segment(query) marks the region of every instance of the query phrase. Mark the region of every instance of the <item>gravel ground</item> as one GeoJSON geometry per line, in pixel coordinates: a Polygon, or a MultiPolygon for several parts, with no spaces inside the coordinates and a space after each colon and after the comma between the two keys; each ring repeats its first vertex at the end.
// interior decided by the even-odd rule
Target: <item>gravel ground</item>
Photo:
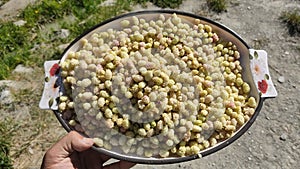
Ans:
{"type": "MultiPolygon", "coordinates": [[[[282,11],[286,11],[295,8],[300,8],[300,4],[299,0],[254,0],[250,1],[244,0],[235,0],[231,2],[226,12],[220,14],[210,13],[203,5],[205,1],[191,0],[186,0],[178,9],[206,16],[223,24],[229,27],[235,31],[251,46],[257,49],[263,49],[267,51],[269,56],[269,65],[271,76],[279,94],[276,98],[266,100],[262,109],[257,119],[248,131],[240,138],[232,144],[225,148],[215,153],[204,158],[184,163],[160,166],[158,165],[136,165],[133,169],[149,169],[162,168],[166,169],[197,168],[216,169],[220,168],[224,169],[235,168],[249,168],[254,169],[258,168],[273,169],[292,169],[300,167],[300,100],[298,96],[300,92],[300,76],[298,73],[300,66],[300,37],[291,37],[286,28],[278,19],[282,11]]],[[[0,19],[5,14],[13,14],[2,7],[0,10],[0,19]]],[[[39,168],[37,164],[33,164],[31,168],[39,168]]],[[[41,156],[37,156],[38,159],[32,160],[40,162],[41,156]]],[[[142,10],[142,7],[135,7],[135,10],[142,10]]],[[[146,9],[151,9],[156,8],[150,5],[146,9]]],[[[25,2],[33,2],[29,0],[25,2]]]]}
{"type": "Polygon", "coordinates": [[[262,168],[269,169],[291,169],[298,168],[300,164],[299,160],[300,156],[300,100],[298,96],[300,92],[300,76],[298,72],[300,68],[300,37],[290,37],[285,26],[278,20],[281,12],[296,8],[300,9],[300,2],[289,0],[255,0],[251,1],[241,0],[236,0],[231,3],[226,12],[218,15],[207,13],[202,3],[195,0],[188,0],[181,5],[180,9],[198,14],[207,14],[209,18],[213,19],[227,26],[236,32],[252,47],[258,49],[263,49],[268,52],[270,73],[279,95],[275,98],[266,100],[262,109],[257,119],[248,131],[248,132],[232,144],[216,153],[203,158],[189,162],[164,166],[157,166],[137,165],[134,169],[141,169],[168,168],[172,169],[191,168],[221,169],[238,168],[245,168],[258,169],[262,168]]]}

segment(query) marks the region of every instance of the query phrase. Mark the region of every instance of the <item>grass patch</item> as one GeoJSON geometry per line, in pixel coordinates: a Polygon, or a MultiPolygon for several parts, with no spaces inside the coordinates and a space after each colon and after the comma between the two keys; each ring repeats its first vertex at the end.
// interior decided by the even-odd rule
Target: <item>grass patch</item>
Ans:
{"type": "Polygon", "coordinates": [[[152,3],[157,6],[163,8],[175,8],[179,7],[180,4],[182,4],[182,0],[151,0],[152,3]]]}
{"type": "Polygon", "coordinates": [[[26,24],[22,26],[17,26],[10,22],[0,21],[0,57],[1,61],[0,66],[0,80],[8,78],[12,70],[19,64],[41,67],[45,60],[59,59],[62,53],[57,47],[62,44],[68,43],[87,30],[99,23],[107,19],[130,10],[132,5],[149,1],[153,2],[154,4],[163,8],[167,7],[172,8],[178,7],[182,2],[182,0],[169,0],[165,1],[161,0],[117,0],[109,7],[99,5],[105,0],[96,0],[92,1],[84,0],[42,0],[34,4],[29,6],[23,10],[17,19],[26,21],[26,24]],[[70,36],[63,40],[57,33],[62,28],[70,30],[70,36]],[[57,28],[48,30],[47,34],[45,34],[45,29],[52,24],[57,24],[57,28]],[[71,23],[66,20],[70,16],[74,17],[74,22],[71,23]]]}
{"type": "Polygon", "coordinates": [[[300,10],[296,10],[292,11],[287,11],[282,13],[280,17],[280,20],[284,23],[285,23],[287,27],[290,34],[290,35],[294,36],[292,35],[300,35],[300,10]]]}
{"type": "MultiPolygon", "coordinates": [[[[51,30],[46,37],[43,33],[44,29],[46,29],[47,25],[54,23],[64,18],[69,15],[75,16],[78,29],[83,29],[79,23],[83,21],[90,16],[95,15],[95,11],[99,10],[99,4],[105,0],[86,1],[88,0],[41,0],[36,4],[30,5],[22,11],[17,19],[26,21],[25,26],[17,26],[11,22],[0,21],[0,60],[1,58],[0,67],[0,80],[8,78],[12,70],[19,64],[34,66],[41,66],[45,60],[53,59],[57,59],[62,52],[55,47],[73,39],[83,31],[78,31],[72,34],[69,38],[64,40],[58,37],[55,30],[51,30]]],[[[107,16],[111,17],[115,15],[107,14],[107,16]]],[[[95,22],[100,22],[104,20],[95,20],[95,22]]],[[[123,0],[124,4],[125,0],[123,0]]]]}
{"type": "MultiPolygon", "coordinates": [[[[51,121],[55,120],[54,117],[50,118],[48,112],[42,111],[39,108],[37,103],[39,102],[40,94],[38,93],[41,93],[40,89],[24,89],[19,91],[17,92],[19,93],[13,93],[15,98],[14,101],[15,109],[21,109],[21,107],[28,107],[29,109],[27,113],[28,113],[21,122],[17,122],[18,125],[15,126],[15,133],[19,137],[15,137],[11,140],[16,143],[19,143],[18,147],[16,147],[12,148],[12,152],[11,155],[14,159],[19,158],[22,154],[26,153],[28,149],[32,144],[31,144],[38,136],[40,139],[47,128],[48,124],[51,124],[51,121]]],[[[43,145],[43,142],[38,143],[43,145]]],[[[24,113],[26,112],[21,112],[24,113]]]]}
{"type": "Polygon", "coordinates": [[[1,121],[0,122],[0,133],[1,137],[0,138],[0,168],[3,169],[12,169],[12,161],[9,155],[10,151],[10,149],[12,137],[13,128],[11,124],[12,121],[9,119],[5,119],[1,121]]]}
{"type": "MultiPolygon", "coordinates": [[[[1,137],[6,141],[6,144],[10,151],[7,153],[6,158],[9,159],[10,163],[13,163],[15,168],[31,168],[33,161],[26,161],[29,159],[39,159],[43,157],[37,155],[38,153],[46,151],[57,139],[59,135],[63,130],[60,126],[52,111],[39,110],[38,104],[42,90],[42,85],[38,85],[42,80],[42,72],[39,67],[37,71],[30,75],[15,74],[11,77],[16,81],[27,81],[22,89],[10,89],[12,94],[13,102],[8,105],[0,105],[0,114],[2,114],[6,117],[10,117],[10,120],[4,119],[2,125],[5,129],[5,134],[0,132],[1,137]],[[28,84],[31,81],[33,85],[28,84]]],[[[2,169],[1,164],[0,167],[2,169]]]]}
{"type": "Polygon", "coordinates": [[[218,13],[219,13],[223,12],[227,10],[227,2],[228,4],[227,0],[208,0],[206,1],[209,8],[209,9],[218,13]]]}
{"type": "Polygon", "coordinates": [[[131,4],[135,1],[133,1],[116,0],[114,5],[110,6],[112,7],[100,6],[98,4],[97,10],[93,11],[93,15],[90,15],[86,16],[82,21],[79,17],[77,22],[74,22],[70,23],[66,22],[62,23],[61,27],[65,29],[66,29],[70,30],[71,34],[70,38],[68,40],[70,43],[70,40],[78,36],[84,32],[90,29],[94,26],[98,24],[107,19],[112,18],[112,17],[130,10],[130,8],[131,4]]]}
{"type": "Polygon", "coordinates": [[[29,39],[29,33],[27,29],[22,27],[19,27],[10,22],[6,23],[4,23],[0,24],[0,56],[1,60],[0,65],[0,80],[3,79],[7,78],[12,70],[15,66],[21,63],[25,63],[29,58],[29,54],[28,50],[29,50],[31,45],[32,44],[28,43],[29,39]]]}
{"type": "Polygon", "coordinates": [[[95,13],[100,3],[104,1],[105,0],[96,0],[92,1],[82,0],[43,0],[38,3],[34,5],[32,5],[28,7],[21,13],[21,17],[25,19],[30,25],[31,26],[36,25],[36,26],[53,22],[66,16],[71,14],[76,16],[79,20],[82,20],[95,13]]]}

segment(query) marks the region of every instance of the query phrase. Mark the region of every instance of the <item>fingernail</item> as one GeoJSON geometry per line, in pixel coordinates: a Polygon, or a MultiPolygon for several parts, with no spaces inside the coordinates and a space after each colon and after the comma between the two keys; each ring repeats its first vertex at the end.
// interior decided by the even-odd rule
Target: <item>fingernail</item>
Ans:
{"type": "Polygon", "coordinates": [[[85,138],[85,136],[82,140],[83,143],[89,145],[93,145],[94,143],[93,139],[89,138],[85,138]]]}

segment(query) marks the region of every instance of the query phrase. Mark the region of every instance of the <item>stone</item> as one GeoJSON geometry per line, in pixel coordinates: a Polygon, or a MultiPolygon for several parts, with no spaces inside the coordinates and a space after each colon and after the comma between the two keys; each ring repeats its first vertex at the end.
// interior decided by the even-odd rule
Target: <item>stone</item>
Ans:
{"type": "Polygon", "coordinates": [[[30,88],[29,83],[25,83],[20,81],[4,80],[1,80],[0,83],[0,104],[8,105],[14,102],[14,93],[21,89],[30,88]],[[13,90],[13,94],[12,92],[13,90]]]}
{"type": "Polygon", "coordinates": [[[284,76],[280,76],[279,78],[278,76],[278,82],[283,83],[285,82],[285,80],[284,76]]]}
{"type": "Polygon", "coordinates": [[[5,20],[15,18],[20,12],[18,11],[21,11],[26,8],[29,4],[33,4],[33,3],[38,0],[9,0],[9,1],[3,4],[0,8],[0,21],[1,19],[5,20]]]}
{"type": "Polygon", "coordinates": [[[7,87],[12,86],[10,85],[14,82],[11,80],[0,80],[0,92],[2,88],[3,89],[7,87]]]}
{"type": "Polygon", "coordinates": [[[59,49],[63,51],[64,50],[69,46],[69,43],[65,44],[62,44],[58,46],[59,49]]]}
{"type": "Polygon", "coordinates": [[[27,22],[23,20],[19,20],[19,21],[14,22],[14,25],[19,26],[19,27],[24,26],[27,22]]]}
{"type": "Polygon", "coordinates": [[[102,1],[101,6],[112,6],[115,2],[115,0],[107,0],[103,2],[102,1]]]}
{"type": "Polygon", "coordinates": [[[28,147],[28,151],[32,156],[34,154],[34,150],[30,147],[28,147]]]}
{"type": "Polygon", "coordinates": [[[9,91],[11,90],[6,89],[0,92],[0,104],[7,105],[11,104],[11,102],[12,104],[14,100],[11,92],[9,91]]]}
{"type": "Polygon", "coordinates": [[[280,136],[280,140],[285,141],[287,140],[287,134],[283,133],[285,134],[283,134],[280,136]]]}
{"type": "Polygon", "coordinates": [[[67,29],[61,29],[61,33],[60,34],[62,39],[63,39],[67,38],[70,34],[70,31],[67,29]]]}
{"type": "Polygon", "coordinates": [[[13,96],[10,90],[10,89],[13,85],[14,84],[13,81],[9,80],[1,80],[0,83],[0,104],[7,105],[8,105],[14,102],[13,96]]]}
{"type": "Polygon", "coordinates": [[[24,66],[25,65],[19,64],[13,71],[13,73],[17,73],[21,74],[28,73],[32,73],[33,72],[33,68],[29,68],[24,66]]]}

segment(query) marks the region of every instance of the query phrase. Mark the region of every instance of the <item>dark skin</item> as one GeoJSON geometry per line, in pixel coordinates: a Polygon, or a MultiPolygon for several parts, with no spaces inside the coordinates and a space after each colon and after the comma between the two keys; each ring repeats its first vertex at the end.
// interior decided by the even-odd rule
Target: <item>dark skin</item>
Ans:
{"type": "Polygon", "coordinates": [[[93,150],[91,148],[94,143],[93,139],[89,138],[85,138],[75,131],[72,131],[65,136],[50,148],[46,153],[44,157],[43,162],[41,169],[100,169],[128,169],[134,166],[136,164],[129,162],[125,161],[121,161],[104,166],[102,165],[111,158],[93,150]]]}

